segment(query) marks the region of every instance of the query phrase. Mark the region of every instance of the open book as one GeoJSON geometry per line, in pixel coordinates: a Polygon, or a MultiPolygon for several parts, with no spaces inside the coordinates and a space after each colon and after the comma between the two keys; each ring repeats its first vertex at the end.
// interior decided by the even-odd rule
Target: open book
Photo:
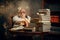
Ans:
{"type": "Polygon", "coordinates": [[[25,28],[22,26],[17,26],[19,27],[11,28],[12,32],[13,31],[19,30],[25,28]]]}

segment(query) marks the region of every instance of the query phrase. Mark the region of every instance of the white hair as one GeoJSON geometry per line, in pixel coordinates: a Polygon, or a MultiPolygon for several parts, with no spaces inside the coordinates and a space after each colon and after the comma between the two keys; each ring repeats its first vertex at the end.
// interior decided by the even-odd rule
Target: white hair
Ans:
{"type": "Polygon", "coordinates": [[[19,7],[18,7],[18,12],[23,8],[19,7]]]}

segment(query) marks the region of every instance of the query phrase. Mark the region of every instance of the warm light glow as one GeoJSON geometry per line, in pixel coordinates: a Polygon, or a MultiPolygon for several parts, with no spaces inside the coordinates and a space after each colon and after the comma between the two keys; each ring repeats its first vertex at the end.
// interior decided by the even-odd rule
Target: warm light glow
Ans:
{"type": "Polygon", "coordinates": [[[51,16],[51,22],[54,23],[59,23],[59,16],[51,16]]]}

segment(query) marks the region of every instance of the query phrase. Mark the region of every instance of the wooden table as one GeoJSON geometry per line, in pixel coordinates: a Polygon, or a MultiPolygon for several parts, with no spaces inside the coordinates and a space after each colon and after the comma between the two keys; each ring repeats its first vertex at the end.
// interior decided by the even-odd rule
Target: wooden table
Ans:
{"type": "Polygon", "coordinates": [[[10,31],[13,35],[17,35],[24,36],[30,36],[34,37],[36,35],[40,36],[39,35],[41,36],[41,40],[44,40],[44,36],[45,34],[54,35],[60,35],[60,33],[58,32],[51,32],[53,31],[49,32],[30,32],[18,31],[10,31]]]}

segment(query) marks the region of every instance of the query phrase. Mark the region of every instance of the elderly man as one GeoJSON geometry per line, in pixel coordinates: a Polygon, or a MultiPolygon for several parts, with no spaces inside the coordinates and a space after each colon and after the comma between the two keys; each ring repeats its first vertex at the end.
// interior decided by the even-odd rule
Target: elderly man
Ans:
{"type": "Polygon", "coordinates": [[[13,17],[13,18],[14,25],[12,26],[20,25],[18,26],[28,27],[28,26],[30,22],[31,17],[29,16],[27,16],[26,10],[22,8],[18,10],[18,14],[13,17]]]}

